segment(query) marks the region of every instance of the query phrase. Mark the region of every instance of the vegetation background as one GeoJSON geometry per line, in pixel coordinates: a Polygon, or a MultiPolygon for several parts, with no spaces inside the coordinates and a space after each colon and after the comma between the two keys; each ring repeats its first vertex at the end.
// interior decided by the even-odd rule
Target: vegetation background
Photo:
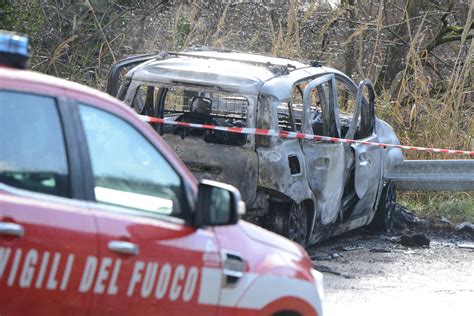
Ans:
{"type": "MultiPolygon", "coordinates": [[[[104,90],[107,72],[112,63],[127,55],[166,50],[180,50],[193,45],[232,49],[306,60],[317,60],[348,73],[356,82],[368,77],[374,82],[378,96],[377,115],[393,125],[402,144],[474,150],[473,38],[474,30],[473,16],[474,0],[321,0],[317,1],[289,0],[171,1],[117,0],[0,0],[0,28],[30,35],[31,44],[30,69],[69,79],[104,90]]],[[[454,221],[474,221],[474,192],[440,193],[406,193],[401,196],[401,202],[422,215],[445,216],[454,221]]],[[[419,152],[408,152],[407,158],[441,159],[453,157],[419,152]]]]}

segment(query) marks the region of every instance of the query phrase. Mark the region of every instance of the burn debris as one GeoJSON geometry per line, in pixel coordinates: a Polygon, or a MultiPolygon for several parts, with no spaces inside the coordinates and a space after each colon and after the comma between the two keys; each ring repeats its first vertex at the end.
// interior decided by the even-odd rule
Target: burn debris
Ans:
{"type": "Polygon", "coordinates": [[[408,229],[412,229],[426,226],[426,221],[417,217],[414,213],[410,211],[406,208],[399,204],[398,203],[392,215],[393,225],[393,229],[401,231],[408,229]]]}
{"type": "Polygon", "coordinates": [[[400,237],[400,241],[399,242],[402,246],[415,248],[416,247],[429,247],[430,245],[430,240],[426,235],[421,233],[417,233],[417,234],[408,235],[404,235],[400,237]]]}

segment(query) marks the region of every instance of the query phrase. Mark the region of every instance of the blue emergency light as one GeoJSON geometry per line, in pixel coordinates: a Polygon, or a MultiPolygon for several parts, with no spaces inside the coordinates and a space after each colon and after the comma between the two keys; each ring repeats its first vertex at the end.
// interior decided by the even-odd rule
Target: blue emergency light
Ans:
{"type": "Polygon", "coordinates": [[[3,65],[22,69],[26,67],[26,63],[28,59],[29,55],[28,50],[28,37],[11,32],[0,30],[0,65],[3,65]]]}

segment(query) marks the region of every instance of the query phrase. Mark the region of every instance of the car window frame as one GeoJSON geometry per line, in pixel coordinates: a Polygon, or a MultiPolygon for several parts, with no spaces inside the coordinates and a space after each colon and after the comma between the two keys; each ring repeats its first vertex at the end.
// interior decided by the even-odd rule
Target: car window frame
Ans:
{"type": "Polygon", "coordinates": [[[77,122],[75,132],[77,138],[80,145],[80,155],[84,165],[83,173],[85,180],[87,200],[94,205],[94,208],[103,211],[121,214],[125,214],[168,221],[170,222],[191,225],[194,211],[193,204],[195,197],[191,197],[192,193],[186,182],[186,178],[183,175],[161,150],[155,145],[153,141],[136,126],[135,122],[131,121],[119,111],[115,112],[111,110],[110,105],[107,101],[96,98],[89,98],[85,99],[79,98],[74,98],[73,103],[71,116],[77,122]],[[85,132],[80,114],[79,108],[80,104],[86,105],[108,113],[125,122],[146,140],[163,158],[169,165],[179,178],[181,183],[180,187],[182,191],[183,200],[182,209],[183,216],[179,217],[173,216],[132,208],[125,206],[102,203],[96,200],[94,189],[94,178],[88,145],[85,132]],[[103,103],[103,105],[97,104],[98,103],[103,103]]]}
{"type": "MultiPolygon", "coordinates": [[[[58,115],[59,122],[63,139],[67,165],[68,165],[68,172],[70,191],[67,197],[62,196],[14,187],[16,192],[25,192],[25,194],[38,198],[41,197],[48,197],[47,199],[74,200],[86,200],[85,188],[83,179],[81,158],[77,151],[79,147],[73,130],[75,124],[71,115],[71,111],[70,100],[66,97],[62,95],[57,95],[49,93],[40,93],[34,89],[27,89],[7,87],[1,87],[0,91],[14,92],[51,98],[55,105],[58,115]],[[72,126],[72,129],[64,128],[67,126],[72,126]]],[[[9,187],[13,187],[6,184],[3,184],[9,187]]]]}
{"type": "MultiPolygon", "coordinates": [[[[362,98],[361,102],[362,102],[360,111],[360,120],[357,124],[362,124],[365,119],[365,114],[371,116],[368,118],[370,121],[370,127],[371,131],[364,136],[359,138],[354,138],[357,140],[362,140],[371,138],[377,134],[376,126],[377,126],[376,122],[375,105],[375,99],[373,104],[370,104],[370,100],[365,96],[367,95],[362,94],[362,98]],[[369,113],[364,113],[364,108],[365,108],[369,113]]],[[[336,82],[341,84],[345,86],[350,94],[356,99],[359,87],[353,80],[345,76],[340,74],[341,73],[334,72],[336,82]]],[[[350,113],[344,113],[351,116],[354,114],[354,110],[350,113]]]]}

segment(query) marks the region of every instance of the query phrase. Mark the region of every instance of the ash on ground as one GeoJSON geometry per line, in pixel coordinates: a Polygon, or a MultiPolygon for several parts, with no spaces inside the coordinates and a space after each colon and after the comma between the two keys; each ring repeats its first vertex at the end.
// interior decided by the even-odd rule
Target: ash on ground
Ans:
{"type": "Polygon", "coordinates": [[[375,233],[365,229],[359,229],[316,245],[308,249],[314,267],[324,274],[325,300],[325,314],[330,316],[351,314],[378,315],[422,314],[439,315],[454,314],[465,315],[469,311],[474,293],[474,231],[471,223],[454,224],[442,218],[436,219],[421,219],[405,208],[399,205],[393,215],[394,224],[391,232],[375,233]]]}

